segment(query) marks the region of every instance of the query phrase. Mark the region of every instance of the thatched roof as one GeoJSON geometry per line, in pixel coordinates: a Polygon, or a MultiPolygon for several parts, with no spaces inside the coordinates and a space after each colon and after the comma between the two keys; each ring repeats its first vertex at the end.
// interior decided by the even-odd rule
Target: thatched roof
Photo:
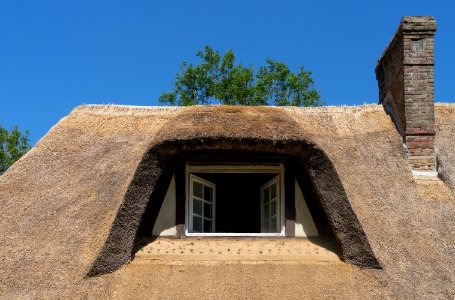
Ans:
{"type": "MultiPolygon", "coordinates": [[[[79,106],[51,129],[47,135],[27,154],[0,177],[0,265],[0,298],[148,298],[207,297],[260,298],[275,297],[296,298],[300,295],[331,299],[403,298],[434,299],[453,297],[455,282],[455,158],[455,106],[447,104],[436,105],[437,151],[442,181],[414,179],[410,170],[400,136],[382,106],[302,108],[198,106],[185,108],[106,106],[79,106]],[[130,184],[137,179],[139,169],[145,169],[144,162],[156,145],[181,141],[230,140],[267,142],[280,148],[286,141],[304,141],[323,152],[333,165],[350,206],[360,227],[346,227],[361,231],[367,239],[365,251],[371,251],[382,268],[371,268],[350,263],[346,257],[343,263],[315,263],[289,264],[195,263],[181,264],[157,263],[135,259],[110,273],[92,277],[87,275],[106,248],[106,242],[117,237],[130,246],[121,234],[134,235],[139,219],[128,220],[128,224],[118,221],[122,211],[144,208],[138,205],[125,208],[125,200],[134,188],[130,184]],[[119,236],[113,235],[112,230],[116,225],[125,228],[119,236]]],[[[150,168],[147,175],[152,179],[157,170],[150,168]]],[[[152,191],[144,190],[142,198],[147,199],[152,191]]],[[[345,251],[356,254],[347,245],[345,251]]]]}

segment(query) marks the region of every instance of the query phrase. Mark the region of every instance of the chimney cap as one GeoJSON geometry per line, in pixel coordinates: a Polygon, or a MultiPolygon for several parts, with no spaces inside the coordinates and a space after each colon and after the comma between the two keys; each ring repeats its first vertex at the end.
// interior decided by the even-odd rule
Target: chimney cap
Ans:
{"type": "Polygon", "coordinates": [[[437,26],[434,17],[430,16],[406,16],[402,18],[400,25],[400,29],[403,31],[436,31],[437,26]]]}

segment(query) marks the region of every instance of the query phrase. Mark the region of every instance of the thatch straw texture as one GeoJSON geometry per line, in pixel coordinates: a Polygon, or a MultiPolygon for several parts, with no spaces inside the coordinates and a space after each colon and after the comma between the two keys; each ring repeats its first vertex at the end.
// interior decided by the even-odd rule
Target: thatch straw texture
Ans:
{"type": "Polygon", "coordinates": [[[200,106],[185,108],[140,108],[121,106],[80,106],[59,122],[32,150],[0,177],[0,298],[159,298],[163,299],[190,298],[301,298],[305,296],[324,299],[443,299],[455,296],[455,203],[453,197],[455,185],[455,106],[439,104],[436,108],[438,158],[444,182],[437,182],[444,189],[431,189],[412,177],[399,134],[381,106],[370,105],[358,107],[297,108],[200,106]],[[371,248],[383,269],[367,269],[345,264],[315,264],[294,265],[225,263],[173,264],[157,263],[134,260],[113,273],[94,277],[85,277],[103,247],[138,166],[147,152],[157,143],[190,138],[206,139],[211,137],[230,137],[271,140],[305,139],[318,146],[333,163],[351,205],[368,239],[371,248]]]}

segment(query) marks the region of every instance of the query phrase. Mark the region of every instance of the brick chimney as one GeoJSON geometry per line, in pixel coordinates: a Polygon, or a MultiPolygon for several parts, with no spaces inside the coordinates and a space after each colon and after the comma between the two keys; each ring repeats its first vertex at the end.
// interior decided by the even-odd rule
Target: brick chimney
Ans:
{"type": "Polygon", "coordinates": [[[436,29],[436,23],[433,17],[423,16],[421,17],[404,17],[401,22],[392,40],[378,60],[376,68],[376,76],[379,88],[379,100],[393,120],[406,145],[409,162],[414,174],[419,175],[437,175],[436,168],[434,115],[434,36],[436,29]]]}

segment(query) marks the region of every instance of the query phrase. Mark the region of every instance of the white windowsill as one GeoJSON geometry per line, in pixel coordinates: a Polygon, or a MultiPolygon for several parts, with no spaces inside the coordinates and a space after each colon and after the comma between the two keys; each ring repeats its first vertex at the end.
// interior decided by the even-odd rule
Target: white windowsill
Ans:
{"type": "Polygon", "coordinates": [[[186,232],[185,235],[188,236],[199,237],[197,236],[208,237],[278,237],[285,236],[285,232],[277,233],[194,233],[186,232]]]}

